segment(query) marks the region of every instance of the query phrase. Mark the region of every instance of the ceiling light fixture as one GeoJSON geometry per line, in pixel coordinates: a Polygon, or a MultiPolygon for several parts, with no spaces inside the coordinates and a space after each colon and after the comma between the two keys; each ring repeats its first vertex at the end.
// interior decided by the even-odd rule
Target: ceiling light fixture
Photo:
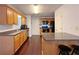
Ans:
{"type": "Polygon", "coordinates": [[[34,4],[33,7],[34,13],[37,14],[39,13],[39,8],[38,4],[34,4]]]}
{"type": "Polygon", "coordinates": [[[38,6],[38,4],[34,4],[34,6],[38,6]]]}

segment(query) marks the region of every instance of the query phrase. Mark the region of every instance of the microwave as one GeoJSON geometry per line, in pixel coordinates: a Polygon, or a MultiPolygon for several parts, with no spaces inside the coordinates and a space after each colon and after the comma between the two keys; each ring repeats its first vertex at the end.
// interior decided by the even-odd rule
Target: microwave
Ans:
{"type": "Polygon", "coordinates": [[[27,29],[27,25],[21,25],[21,29],[27,29]]]}

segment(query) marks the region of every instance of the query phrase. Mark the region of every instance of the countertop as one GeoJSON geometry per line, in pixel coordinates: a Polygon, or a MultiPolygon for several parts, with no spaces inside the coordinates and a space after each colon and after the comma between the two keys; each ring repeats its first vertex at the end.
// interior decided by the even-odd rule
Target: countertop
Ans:
{"type": "Polygon", "coordinates": [[[14,30],[12,31],[11,31],[0,33],[0,36],[14,36],[18,34],[23,31],[26,31],[24,30],[14,30]]]}
{"type": "Polygon", "coordinates": [[[43,36],[45,40],[75,40],[73,39],[77,40],[75,39],[79,40],[79,36],[74,35],[66,33],[44,33],[43,36]]]}

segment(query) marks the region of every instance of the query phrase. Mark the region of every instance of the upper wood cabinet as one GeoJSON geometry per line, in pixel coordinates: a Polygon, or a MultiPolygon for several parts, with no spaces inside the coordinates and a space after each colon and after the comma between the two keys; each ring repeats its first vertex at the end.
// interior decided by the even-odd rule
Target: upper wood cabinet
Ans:
{"type": "Polygon", "coordinates": [[[14,12],[14,24],[18,24],[18,16],[17,12],[14,12]]]}
{"type": "Polygon", "coordinates": [[[24,25],[26,24],[26,17],[22,17],[21,24],[24,25]]]}
{"type": "Polygon", "coordinates": [[[7,17],[6,12],[7,8],[3,6],[0,6],[0,24],[7,24],[7,20],[6,19],[7,17]]]}
{"type": "Polygon", "coordinates": [[[12,9],[8,8],[7,9],[7,24],[14,24],[14,14],[12,9]]]}
{"type": "Polygon", "coordinates": [[[18,13],[13,10],[13,9],[6,6],[0,5],[0,24],[5,25],[11,25],[19,23],[18,22],[18,13]]]}

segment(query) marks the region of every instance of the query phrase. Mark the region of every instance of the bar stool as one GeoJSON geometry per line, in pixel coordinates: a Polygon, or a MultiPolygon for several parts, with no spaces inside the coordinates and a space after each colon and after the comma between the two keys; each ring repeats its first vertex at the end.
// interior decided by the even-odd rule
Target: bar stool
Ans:
{"type": "Polygon", "coordinates": [[[59,45],[58,47],[60,51],[59,54],[60,55],[69,55],[70,51],[71,53],[71,48],[65,45],[59,45]]]}
{"type": "Polygon", "coordinates": [[[72,56],[74,54],[79,55],[79,45],[71,45],[71,46],[73,50],[71,54],[72,56]]]}

